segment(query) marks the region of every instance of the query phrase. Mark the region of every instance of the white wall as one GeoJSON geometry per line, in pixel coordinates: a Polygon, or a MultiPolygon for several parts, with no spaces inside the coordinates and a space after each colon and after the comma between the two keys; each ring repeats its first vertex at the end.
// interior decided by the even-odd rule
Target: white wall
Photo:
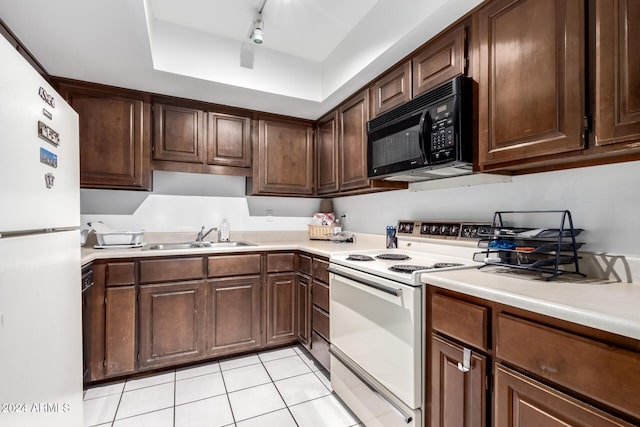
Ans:
{"type": "Polygon", "coordinates": [[[311,217],[319,208],[320,199],[269,197],[245,197],[245,177],[154,171],[154,192],[111,190],[81,190],[81,220],[83,225],[91,221],[100,220],[113,229],[121,230],[170,231],[190,231],[197,232],[202,227],[217,227],[225,217],[230,222],[232,231],[288,230],[306,230],[311,217]]]}
{"type": "Polygon", "coordinates": [[[347,213],[346,229],[357,232],[383,234],[386,225],[396,224],[398,219],[431,220],[491,221],[495,210],[570,209],[575,227],[587,230],[579,238],[587,244],[582,248],[587,251],[632,255],[640,255],[640,161],[616,164],[534,174],[513,177],[512,182],[414,192],[406,190],[347,197],[334,199],[334,208],[338,214],[347,213]]]}
{"type": "MultiPolygon", "coordinates": [[[[584,250],[611,254],[640,255],[640,161],[526,175],[513,177],[512,182],[414,192],[406,190],[337,198],[332,201],[337,214],[347,213],[346,229],[351,231],[384,235],[385,226],[396,224],[399,219],[431,220],[490,221],[496,210],[567,209],[571,211],[576,227],[587,230],[579,237],[586,243],[584,250]]],[[[82,221],[101,220],[113,228],[124,229],[143,229],[149,231],[197,231],[200,226],[217,226],[224,217],[231,222],[232,230],[306,230],[309,218],[319,207],[319,199],[280,198],[276,197],[244,197],[244,178],[162,172],[155,172],[154,193],[93,190],[82,190],[82,221]],[[272,217],[267,216],[267,210],[272,210],[272,217]]]]}

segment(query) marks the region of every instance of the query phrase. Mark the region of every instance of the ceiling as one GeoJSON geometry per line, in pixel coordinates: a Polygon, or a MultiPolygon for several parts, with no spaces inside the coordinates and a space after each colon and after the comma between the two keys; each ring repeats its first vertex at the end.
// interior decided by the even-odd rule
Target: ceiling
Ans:
{"type": "Polygon", "coordinates": [[[264,44],[255,46],[248,37],[260,0],[80,0],[1,0],[0,17],[47,70],[53,75],[304,118],[316,119],[481,2],[474,0],[267,0],[262,15],[264,23],[264,44]]]}

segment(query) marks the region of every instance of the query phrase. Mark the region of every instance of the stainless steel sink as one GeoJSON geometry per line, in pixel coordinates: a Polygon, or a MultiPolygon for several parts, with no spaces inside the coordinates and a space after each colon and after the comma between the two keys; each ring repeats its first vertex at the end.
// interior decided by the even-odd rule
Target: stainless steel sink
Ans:
{"type": "Polygon", "coordinates": [[[214,248],[241,247],[252,246],[256,246],[255,244],[248,242],[242,241],[220,242],[208,242],[203,242],[172,243],[153,244],[142,247],[142,250],[174,250],[191,249],[214,248]]]}

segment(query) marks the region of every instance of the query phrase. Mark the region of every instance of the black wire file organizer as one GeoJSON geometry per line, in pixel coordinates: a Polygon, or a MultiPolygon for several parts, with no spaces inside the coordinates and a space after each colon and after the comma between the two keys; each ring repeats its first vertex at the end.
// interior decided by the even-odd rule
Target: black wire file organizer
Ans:
{"type": "Polygon", "coordinates": [[[584,230],[574,228],[571,213],[567,210],[533,210],[531,211],[498,211],[494,214],[491,228],[485,233],[479,234],[478,247],[486,250],[474,254],[474,261],[485,262],[480,268],[488,266],[501,266],[521,270],[526,270],[551,275],[545,279],[551,280],[563,274],[574,274],[586,276],[580,272],[578,250],[584,244],[576,241],[576,237],[584,230]],[[557,224],[559,221],[559,228],[533,227],[532,224],[557,224]],[[518,227],[513,224],[521,224],[526,225],[518,227]]]}

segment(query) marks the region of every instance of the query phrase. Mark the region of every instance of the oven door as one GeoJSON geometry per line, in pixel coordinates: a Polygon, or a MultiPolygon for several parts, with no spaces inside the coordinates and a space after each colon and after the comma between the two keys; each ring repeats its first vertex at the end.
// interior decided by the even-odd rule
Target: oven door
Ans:
{"type": "MultiPolygon", "coordinates": [[[[378,393],[390,393],[410,408],[415,409],[422,407],[423,393],[423,351],[422,326],[424,322],[422,312],[422,288],[410,286],[332,264],[330,270],[330,305],[331,321],[330,338],[331,344],[343,357],[343,363],[349,365],[351,361],[383,387],[378,393]]],[[[332,379],[334,373],[332,364],[332,379]]]]}

